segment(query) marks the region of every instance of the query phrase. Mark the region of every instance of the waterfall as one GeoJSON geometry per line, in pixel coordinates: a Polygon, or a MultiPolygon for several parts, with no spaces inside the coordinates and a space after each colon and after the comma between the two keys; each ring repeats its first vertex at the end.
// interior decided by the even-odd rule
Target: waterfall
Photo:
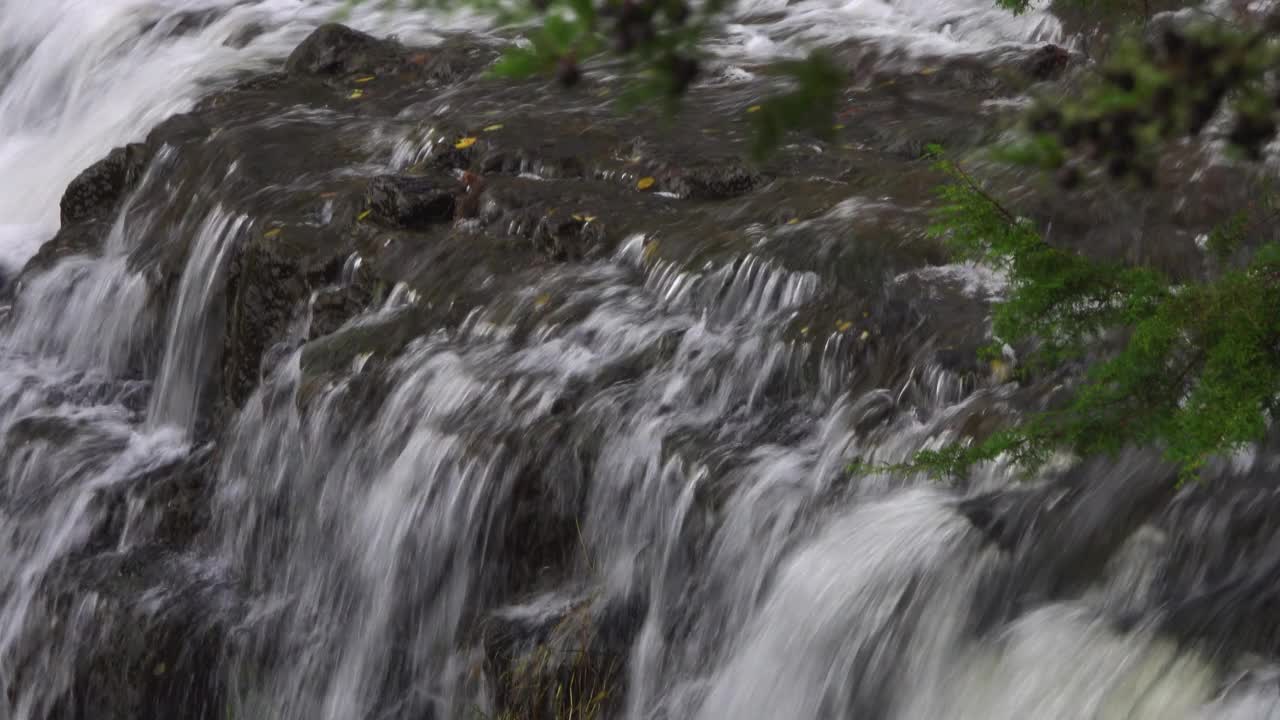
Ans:
{"type": "MultiPolygon", "coordinates": [[[[0,719],[151,717],[321,719],[556,717],[557,702],[625,720],[764,718],[1279,718],[1275,660],[1240,638],[1268,606],[1250,605],[1277,539],[1265,531],[1275,453],[1264,448],[1214,469],[1241,481],[1239,495],[1185,487],[1117,539],[1079,519],[1080,509],[1139,502],[1106,482],[1145,489],[1161,468],[1143,454],[1095,465],[1062,457],[1029,483],[1004,463],[987,464],[966,483],[858,469],[862,461],[893,464],[1032,407],[1013,384],[970,362],[967,341],[987,333],[987,302],[1005,287],[990,268],[942,264],[913,230],[927,211],[915,160],[873,149],[858,157],[872,184],[817,150],[770,176],[760,199],[682,197],[676,178],[658,194],[634,191],[637,159],[649,147],[593,97],[546,101],[542,86],[483,85],[478,70],[494,40],[474,16],[360,5],[346,22],[417,47],[404,88],[384,89],[396,74],[297,80],[277,73],[285,55],[344,4],[338,0],[0,0],[0,257],[7,303],[0,339],[0,719]],[[493,172],[480,210],[434,229],[387,228],[364,197],[370,176],[411,171],[443,185],[451,132],[460,152],[523,122],[537,141],[485,165],[520,165],[522,173],[493,172]],[[72,179],[126,142],[147,149],[119,196],[90,218],[69,218],[59,202],[72,179]],[[621,136],[592,173],[519,155],[561,151],[559,132],[586,146],[600,126],[621,136]],[[590,247],[608,211],[644,227],[590,247]],[[1058,557],[1085,565],[1082,584],[1044,581],[1058,557]],[[1010,545],[982,519],[1002,513],[1028,528],[1010,545]],[[1263,530],[1240,540],[1230,526],[1251,512],[1263,530]],[[1034,541],[1038,531],[1097,553],[1034,541]],[[589,245],[557,257],[542,244],[589,245]]],[[[747,67],[811,43],[883,53],[883,70],[957,103],[980,90],[929,83],[936,63],[1004,62],[1045,42],[1067,42],[1060,22],[1044,8],[1015,17],[983,1],[748,3],[714,47],[720,71],[701,110],[754,103],[747,67]]],[[[855,100],[890,117],[867,132],[909,134],[872,94],[855,100]]]]}

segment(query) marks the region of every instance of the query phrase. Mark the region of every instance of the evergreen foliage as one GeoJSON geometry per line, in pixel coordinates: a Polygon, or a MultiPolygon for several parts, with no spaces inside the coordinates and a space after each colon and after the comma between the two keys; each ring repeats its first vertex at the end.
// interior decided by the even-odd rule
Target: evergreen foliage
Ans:
{"type": "Polygon", "coordinates": [[[1279,97],[1269,74],[1280,62],[1280,45],[1275,34],[1280,24],[1279,16],[1270,18],[1252,30],[1222,23],[1204,23],[1183,30],[1167,27],[1145,41],[1122,41],[1078,97],[1064,103],[1041,102],[1027,117],[1028,138],[1005,151],[1005,158],[1055,171],[1063,187],[1070,190],[1080,183],[1084,170],[1093,165],[1103,167],[1113,179],[1134,178],[1152,187],[1160,150],[1169,143],[1200,135],[1216,117],[1231,115],[1226,141],[1250,159],[1259,160],[1263,146],[1276,136],[1275,111],[1279,97]]]}
{"type": "Polygon", "coordinates": [[[1025,371],[1053,368],[1080,357],[1106,335],[1120,336],[1121,350],[1089,367],[1070,401],[972,445],[959,444],[918,454],[909,467],[961,474],[975,464],[1005,455],[1030,469],[1043,464],[1054,450],[1065,449],[1081,456],[1113,453],[1129,445],[1158,445],[1186,478],[1194,476],[1209,458],[1238,449],[1262,437],[1280,401],[1280,242],[1258,246],[1248,263],[1206,280],[1178,285],[1153,268],[1100,261],[1048,244],[1028,221],[1016,217],[956,164],[943,158],[938,165],[953,181],[940,190],[943,202],[934,232],[946,237],[959,255],[1002,269],[1009,278],[1008,297],[994,307],[993,334],[1004,342],[1032,344],[1025,371]]]}

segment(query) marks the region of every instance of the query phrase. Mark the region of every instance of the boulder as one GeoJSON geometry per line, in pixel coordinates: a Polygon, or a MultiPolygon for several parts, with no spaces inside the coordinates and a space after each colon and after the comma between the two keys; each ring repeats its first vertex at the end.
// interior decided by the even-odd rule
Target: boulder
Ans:
{"type": "Polygon", "coordinates": [[[289,73],[301,75],[341,75],[359,72],[374,72],[401,65],[407,51],[399,43],[389,40],[382,40],[339,24],[331,23],[319,27],[296,48],[287,59],[286,68],[289,73]]]}
{"type": "Polygon", "coordinates": [[[60,201],[61,219],[64,226],[92,218],[101,218],[115,211],[127,193],[135,187],[151,158],[151,150],[145,145],[136,143],[114,149],[105,157],[82,172],[69,185],[60,201]]]}

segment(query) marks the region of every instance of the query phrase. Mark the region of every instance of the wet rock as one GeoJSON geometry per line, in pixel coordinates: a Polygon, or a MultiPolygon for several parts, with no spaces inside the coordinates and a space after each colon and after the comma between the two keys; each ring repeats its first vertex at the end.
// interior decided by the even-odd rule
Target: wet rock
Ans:
{"type": "Polygon", "coordinates": [[[519,463],[511,494],[503,511],[499,534],[491,544],[496,550],[491,562],[503,574],[502,583],[512,595],[567,580],[580,548],[580,514],[585,501],[591,467],[590,452],[585,452],[576,438],[582,437],[571,432],[569,419],[558,412],[512,439],[512,445],[521,444],[532,450],[519,463]]]}
{"type": "Polygon", "coordinates": [[[325,288],[317,292],[311,307],[312,316],[308,334],[309,341],[335,332],[345,323],[372,305],[379,294],[379,285],[369,274],[365,274],[358,283],[354,283],[350,286],[325,288]]]}
{"type": "Polygon", "coordinates": [[[53,238],[43,244],[34,256],[30,258],[20,272],[19,277],[38,274],[49,269],[65,258],[77,255],[96,256],[101,253],[102,244],[111,228],[111,222],[103,220],[64,225],[53,238]]]}
{"type": "Polygon", "coordinates": [[[463,189],[457,181],[446,176],[425,177],[400,175],[383,175],[370,180],[367,192],[367,202],[372,213],[372,219],[386,225],[408,229],[421,229],[433,224],[450,222],[454,217],[456,197],[463,189]]]}
{"type": "MultiPolygon", "coordinates": [[[[325,288],[340,280],[342,267],[355,248],[354,241],[339,228],[329,227],[324,230],[289,228],[276,235],[265,232],[246,243],[232,259],[228,270],[226,323],[223,344],[222,378],[224,399],[229,407],[239,408],[258,384],[263,374],[262,364],[270,349],[282,342],[297,347],[306,337],[290,337],[294,322],[305,309],[312,291],[325,288]]],[[[353,315],[362,298],[372,298],[373,290],[362,284],[349,298],[327,303],[321,321],[335,327],[353,315]]]]}
{"type": "Polygon", "coordinates": [[[744,163],[734,160],[725,160],[671,171],[663,175],[661,183],[664,190],[675,193],[683,198],[702,200],[723,200],[744,195],[765,185],[770,180],[765,174],[751,169],[744,163]]]}
{"type": "Polygon", "coordinates": [[[397,66],[404,61],[406,50],[397,42],[377,38],[336,23],[331,23],[319,27],[296,48],[286,61],[286,68],[289,73],[304,75],[341,75],[359,72],[374,72],[397,66]]]}
{"type": "Polygon", "coordinates": [[[1050,80],[1059,77],[1071,63],[1072,57],[1070,51],[1058,45],[1047,44],[1040,47],[1029,56],[1024,63],[1024,70],[1028,76],[1035,80],[1040,81],[1050,80]]]}
{"type": "Polygon", "coordinates": [[[642,232],[661,218],[663,206],[669,199],[655,197],[605,182],[576,180],[538,180],[497,175],[486,178],[486,187],[478,199],[477,217],[487,233],[514,241],[513,245],[531,248],[543,257],[557,262],[572,261],[601,256],[629,233],[642,232]]]}
{"type": "Polygon", "coordinates": [[[478,75],[498,58],[498,53],[491,47],[464,40],[449,39],[438,45],[429,49],[413,53],[407,61],[416,68],[417,75],[434,84],[455,85],[478,75]]]}
{"type": "Polygon", "coordinates": [[[176,461],[164,465],[146,473],[132,484],[134,496],[140,500],[142,509],[138,522],[145,522],[146,527],[134,527],[132,533],[143,533],[168,547],[188,547],[209,524],[211,508],[207,493],[210,481],[215,471],[214,464],[217,456],[212,445],[207,445],[176,461]]]}
{"type": "Polygon", "coordinates": [[[257,385],[261,376],[260,361],[267,349],[285,332],[294,309],[305,298],[306,284],[302,277],[293,272],[292,267],[258,248],[250,248],[233,259],[228,282],[229,309],[224,347],[223,376],[224,393],[232,407],[239,407],[257,385]]]}
{"type": "Polygon", "coordinates": [[[92,522],[79,546],[40,580],[39,601],[28,624],[9,648],[17,665],[17,682],[8,687],[40,689],[33,698],[53,705],[49,712],[31,715],[76,720],[106,719],[221,718],[225,710],[225,677],[218,667],[226,633],[242,607],[230,584],[214,571],[215,565],[189,552],[208,517],[206,486],[212,453],[209,446],[119,483],[98,487],[83,518],[92,522]],[[69,659],[54,682],[45,674],[54,658],[69,659]]]}
{"type": "Polygon", "coordinates": [[[961,376],[972,377],[981,377],[984,373],[986,364],[981,359],[981,346],[974,344],[958,347],[950,346],[937,349],[933,355],[933,360],[939,367],[961,376]]]}
{"type": "Polygon", "coordinates": [[[1010,554],[1013,561],[1007,568],[1007,583],[993,583],[990,602],[979,604],[984,623],[1001,622],[1016,608],[1063,597],[1097,580],[1112,557],[1139,527],[1156,517],[1177,494],[1176,471],[1151,451],[1130,450],[1118,457],[1093,459],[1069,470],[1066,476],[1034,487],[1000,491],[964,499],[957,509],[997,547],[1010,554]]]}
{"type": "MultiPolygon", "coordinates": [[[[1210,653],[1231,656],[1250,653],[1273,657],[1280,652],[1280,529],[1274,521],[1280,511],[1280,491],[1275,487],[1274,470],[1265,459],[1242,473],[1227,462],[1207,468],[1204,481],[1186,485],[1170,509],[1157,522],[1165,540],[1165,557],[1155,585],[1153,603],[1160,609],[1160,629],[1196,644],[1210,653]]],[[[1274,457],[1278,438],[1272,433],[1257,450],[1258,458],[1274,457]]],[[[1141,622],[1144,614],[1140,612],[1130,621],[1141,622]]]]}
{"type": "Polygon", "coordinates": [[[108,155],[85,170],[70,183],[60,202],[62,224],[67,225],[95,217],[104,217],[115,211],[127,193],[135,187],[151,157],[151,150],[145,145],[136,143],[113,149],[108,155]]]}
{"type": "Polygon", "coordinates": [[[639,596],[585,599],[546,594],[531,598],[527,603],[499,609],[482,623],[487,670],[496,680],[498,711],[527,720],[554,720],[567,717],[607,717],[624,696],[623,671],[629,649],[642,624],[645,607],[639,596]]]}
{"type": "Polygon", "coordinates": [[[224,673],[218,668],[229,622],[235,614],[236,601],[225,584],[203,575],[197,558],[170,553],[155,545],[122,552],[103,554],[70,566],[49,590],[59,618],[45,640],[77,658],[63,706],[52,716],[88,720],[96,718],[154,720],[177,717],[212,720],[225,717],[227,697],[224,673]]]}
{"type": "MultiPolygon", "coordinates": [[[[359,392],[376,399],[347,403],[350,413],[356,416],[358,409],[376,413],[378,404],[376,400],[386,389],[381,370],[397,357],[410,342],[456,320],[448,308],[428,308],[421,305],[410,305],[394,311],[384,310],[360,317],[356,322],[348,323],[328,334],[317,334],[302,347],[300,361],[302,377],[297,397],[298,406],[304,409],[325,390],[337,381],[359,377],[365,381],[359,392]]],[[[381,288],[374,287],[373,303],[379,302],[383,293],[381,288]]]]}
{"type": "Polygon", "coordinates": [[[539,221],[532,238],[535,247],[552,259],[558,261],[580,260],[595,254],[596,250],[602,246],[605,238],[603,227],[597,220],[589,220],[583,214],[556,209],[547,214],[539,221]]]}
{"type": "Polygon", "coordinates": [[[585,177],[587,171],[581,159],[573,155],[558,155],[553,153],[535,152],[524,149],[490,151],[480,161],[481,170],[486,173],[500,173],[513,175],[528,174],[545,179],[564,179],[585,177]]]}

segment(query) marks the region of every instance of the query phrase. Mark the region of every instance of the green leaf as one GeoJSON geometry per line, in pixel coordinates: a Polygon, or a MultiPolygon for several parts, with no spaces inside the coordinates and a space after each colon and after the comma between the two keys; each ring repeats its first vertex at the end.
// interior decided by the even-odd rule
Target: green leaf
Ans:
{"type": "Polygon", "coordinates": [[[490,72],[493,76],[509,78],[525,78],[543,72],[551,66],[546,57],[531,49],[515,47],[506,50],[501,58],[495,63],[490,72]]]}
{"type": "Polygon", "coordinates": [[[545,49],[559,56],[572,49],[581,32],[581,28],[577,25],[558,14],[548,14],[545,18],[542,30],[542,36],[545,42],[545,49]]]}

